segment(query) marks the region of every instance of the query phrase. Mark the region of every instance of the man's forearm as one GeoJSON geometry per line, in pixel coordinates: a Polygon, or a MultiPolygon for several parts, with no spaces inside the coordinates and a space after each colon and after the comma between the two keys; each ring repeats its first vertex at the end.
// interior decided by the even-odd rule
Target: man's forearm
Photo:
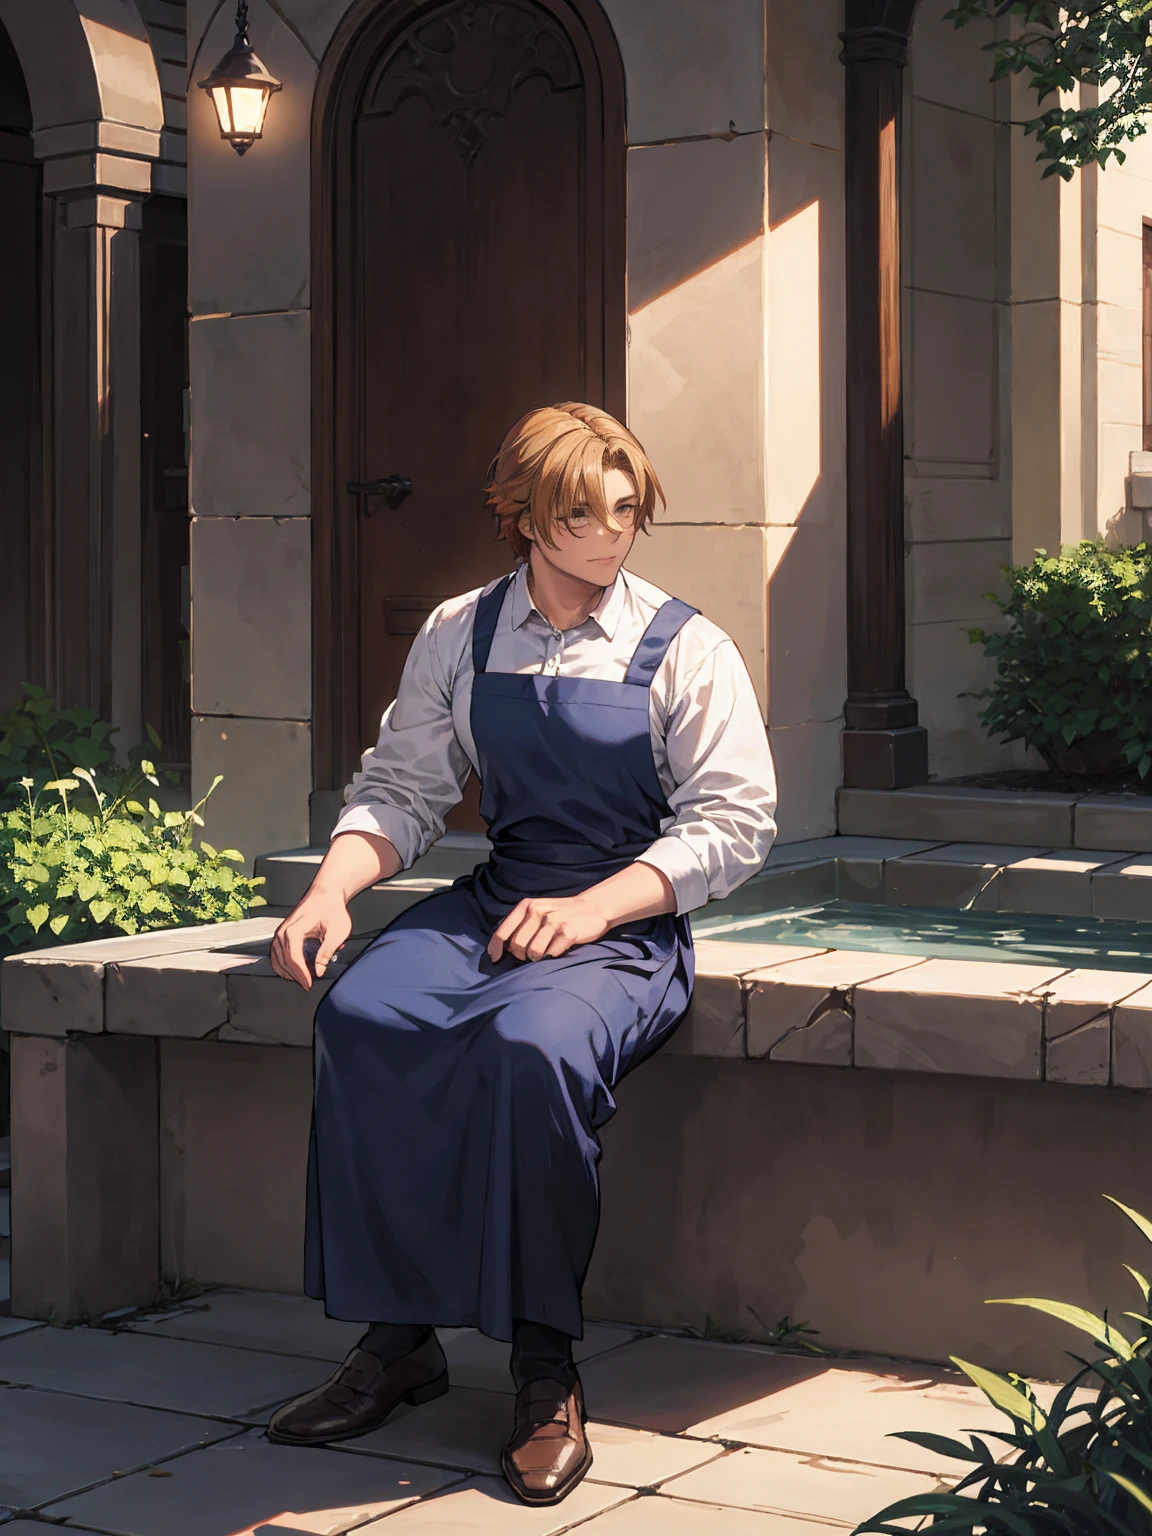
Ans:
{"type": "Polygon", "coordinates": [[[310,887],[309,894],[337,896],[346,903],[362,891],[379,882],[392,877],[402,868],[402,861],[394,845],[385,837],[350,830],[334,838],[310,887]]]}
{"type": "Polygon", "coordinates": [[[591,888],[584,894],[595,902],[613,927],[625,922],[676,911],[677,903],[673,887],[667,876],[651,865],[637,861],[591,888]]]}

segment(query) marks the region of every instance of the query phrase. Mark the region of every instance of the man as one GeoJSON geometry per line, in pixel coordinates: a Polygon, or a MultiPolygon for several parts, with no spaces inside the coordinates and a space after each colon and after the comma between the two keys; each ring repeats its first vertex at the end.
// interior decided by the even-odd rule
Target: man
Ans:
{"type": "Polygon", "coordinates": [[[433,1328],[471,1326],[510,1343],[516,1417],[502,1463],[510,1486],[527,1504],[557,1503],[591,1466],[572,1340],[582,1335],[580,1295],[598,1219],[598,1130],[614,1112],[614,1084],[669,1037],[689,1002],[694,969],[687,911],[729,891],[761,867],[774,837],[775,785],[766,735],[749,676],[731,639],[694,610],[620,568],[663,493],[639,442],[617,421],[592,407],[570,403],[529,413],[505,437],[488,495],[501,534],[522,562],[513,575],[439,606],[416,639],[377,742],[351,786],[328,853],[308,893],[274,938],[273,963],[280,974],[310,986],[303,944],[317,942],[317,976],[352,931],[347,904],[357,892],[410,866],[440,834],[470,772],[478,772],[493,851],[487,865],[401,914],[339,978],[317,1009],[315,1116],[310,1160],[306,1289],[334,1316],[373,1324],[333,1379],[275,1414],[268,1432],[280,1444],[324,1444],[372,1431],[401,1403],[421,1404],[448,1390],[447,1365],[433,1328]]]}

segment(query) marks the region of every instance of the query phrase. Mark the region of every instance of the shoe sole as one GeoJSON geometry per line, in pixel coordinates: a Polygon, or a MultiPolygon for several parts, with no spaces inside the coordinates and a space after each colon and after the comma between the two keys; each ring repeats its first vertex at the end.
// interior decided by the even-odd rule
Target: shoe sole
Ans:
{"type": "Polygon", "coordinates": [[[582,1481],[592,1465],[593,1459],[591,1447],[586,1444],[586,1454],[581,1464],[564,1485],[554,1490],[538,1493],[524,1487],[518,1481],[514,1468],[510,1470],[510,1463],[502,1455],[501,1462],[504,1478],[518,1498],[527,1505],[538,1506],[548,1506],[558,1504],[582,1481]]]}
{"type": "Polygon", "coordinates": [[[381,1416],[353,1430],[320,1438],[309,1438],[290,1436],[274,1430],[269,1426],[266,1431],[267,1439],[273,1443],[298,1447],[323,1446],[356,1438],[372,1432],[383,1425],[400,1405],[421,1406],[446,1394],[450,1384],[447,1372],[421,1387],[416,1388],[400,1398],[381,1416]]]}

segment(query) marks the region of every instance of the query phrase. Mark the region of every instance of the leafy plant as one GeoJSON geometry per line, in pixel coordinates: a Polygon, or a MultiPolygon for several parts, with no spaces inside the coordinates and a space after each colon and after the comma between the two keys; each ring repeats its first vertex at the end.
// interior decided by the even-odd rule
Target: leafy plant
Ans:
{"type": "Polygon", "coordinates": [[[205,825],[200,813],[208,795],[188,811],[163,811],[153,797],[143,803],[132,796],[145,783],[158,784],[152,763],[143,759],[137,769],[120,775],[115,799],[101,789],[93,771],[77,764],[73,776],[49,780],[38,793],[31,775],[19,781],[26,802],[0,814],[0,952],[175,926],[243,918],[251,907],[266,904],[256,891],[263,882],[233,868],[244,856],[234,849],[217,850],[207,843],[193,844],[194,829],[205,825]],[[89,794],[83,810],[71,798],[84,784],[89,794]]]}
{"type": "MultiPolygon", "coordinates": [[[[924,1528],[941,1533],[985,1533],[989,1536],[1135,1536],[1152,1532],[1152,1304],[1149,1280],[1126,1264],[1142,1295],[1141,1311],[1123,1313],[1145,1330],[1132,1340],[1106,1318],[1063,1303],[1025,1297],[990,1303],[1028,1307],[1055,1317],[1086,1333],[1104,1352],[1092,1362],[1073,1356],[1083,1368],[1060,1389],[1047,1413],[1041,1409],[1031,1385],[1017,1375],[1004,1377],[954,1358],[954,1362],[1011,1422],[1012,1432],[989,1435],[1008,1447],[1008,1459],[1000,1462],[984,1439],[970,1433],[969,1443],[934,1434],[905,1430],[894,1435],[930,1451],[975,1465],[950,1491],[914,1496],[891,1505],[856,1528],[857,1533],[876,1532],[905,1536],[908,1528],[891,1522],[929,1516],[924,1528]]],[[[1112,1200],[1151,1242],[1152,1223],[1135,1211],[1112,1200]]]]}
{"type": "MultiPolygon", "coordinates": [[[[0,804],[21,801],[24,797],[21,781],[30,777],[37,792],[49,782],[60,779],[75,766],[83,767],[93,774],[102,792],[116,793],[125,770],[117,762],[111,738],[116,728],[87,709],[59,710],[43,689],[25,683],[21,700],[11,709],[0,713],[0,804]]],[[[135,771],[149,750],[138,746],[129,755],[129,769],[135,771]]],[[[149,738],[157,753],[161,742],[150,727],[149,738]]]]}
{"type": "Polygon", "coordinates": [[[1152,768],[1152,552],[1146,544],[1112,551],[1101,541],[1085,541],[1053,557],[1040,550],[1031,565],[1005,568],[1008,596],[987,595],[1010,623],[1003,631],[970,630],[970,638],[997,662],[997,681],[975,697],[988,701],[980,717],[989,731],[1005,741],[1022,740],[1037,749],[1051,768],[1057,767],[1060,752],[1077,743],[1115,742],[1124,761],[1144,779],[1152,768]]]}
{"type": "Polygon", "coordinates": [[[1054,106],[1023,123],[1025,133],[1035,136],[1040,146],[1037,159],[1048,162],[1043,176],[1058,175],[1068,181],[1076,168],[1096,163],[1103,167],[1112,156],[1121,164],[1126,156],[1121,144],[1145,134],[1152,102],[1152,0],[1094,0],[1075,6],[1052,0],[961,0],[944,16],[960,28],[977,19],[1013,17],[1018,23],[1011,33],[983,45],[994,57],[992,80],[1027,73],[1039,103],[1079,85],[1094,88],[1090,96],[1083,92],[1079,107],[1054,106]]]}

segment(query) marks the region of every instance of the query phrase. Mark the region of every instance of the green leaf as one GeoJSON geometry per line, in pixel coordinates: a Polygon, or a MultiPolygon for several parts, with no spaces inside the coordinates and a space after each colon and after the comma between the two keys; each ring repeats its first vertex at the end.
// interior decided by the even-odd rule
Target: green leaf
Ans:
{"type": "Polygon", "coordinates": [[[1152,1221],[1142,1215],[1113,1197],[1107,1194],[1103,1197],[1111,1202],[1130,1219],[1147,1239],[1152,1243],[1152,1221]]]}
{"type": "Polygon", "coordinates": [[[1148,1513],[1152,1515],[1152,1497],[1135,1483],[1123,1475],[1109,1471],[1105,1474],[1115,1483],[1122,1488],[1144,1508],[1148,1513]]]}
{"type": "Polygon", "coordinates": [[[210,844],[205,841],[201,841],[200,848],[203,854],[209,859],[214,860],[219,856],[216,849],[210,844]]]}
{"type": "Polygon", "coordinates": [[[950,1357],[955,1365],[974,1382],[997,1407],[1014,1419],[1022,1422],[1034,1431],[1046,1427],[1047,1421],[1040,1407],[1004,1378],[984,1368],[967,1363],[957,1357],[950,1357]]]}
{"type": "Polygon", "coordinates": [[[126,802],[125,809],[133,815],[143,817],[146,813],[145,806],[136,800],[130,800],[126,802]]]}
{"type": "Polygon", "coordinates": [[[25,919],[33,929],[37,933],[50,916],[50,908],[44,904],[40,904],[34,907],[25,909],[24,914],[25,919]]]}
{"type": "Polygon", "coordinates": [[[1121,1359],[1127,1360],[1132,1358],[1131,1347],[1127,1340],[1105,1321],[1081,1308],[1069,1304],[1034,1298],[1007,1299],[999,1298],[990,1300],[985,1304],[1022,1306],[1045,1313],[1076,1328],[1107,1348],[1115,1351],[1121,1359]]]}
{"type": "Polygon", "coordinates": [[[99,899],[88,903],[88,909],[94,921],[98,924],[104,924],[114,910],[114,903],[105,899],[99,899]]]}
{"type": "Polygon", "coordinates": [[[161,809],[158,803],[153,797],[148,800],[148,812],[155,819],[159,820],[161,816],[161,809]]]}
{"type": "Polygon", "coordinates": [[[69,916],[65,913],[57,916],[51,919],[48,925],[51,931],[55,936],[59,937],[69,921],[69,916]]]}

